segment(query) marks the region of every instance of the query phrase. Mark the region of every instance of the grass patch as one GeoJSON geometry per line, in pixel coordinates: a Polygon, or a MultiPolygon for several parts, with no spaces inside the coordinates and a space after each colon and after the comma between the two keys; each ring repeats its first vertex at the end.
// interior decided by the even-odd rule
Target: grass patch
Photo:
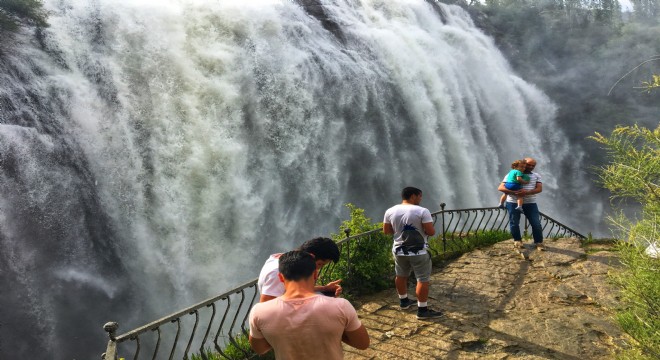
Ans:
{"type": "Polygon", "coordinates": [[[620,259],[624,267],[624,271],[618,272],[611,275],[615,283],[621,290],[621,299],[622,307],[617,313],[615,317],[621,328],[633,338],[633,347],[622,352],[618,357],[625,360],[660,359],[660,260],[651,258],[644,253],[647,244],[621,241],[617,247],[620,259]]]}
{"type": "MultiPolygon", "coordinates": [[[[255,353],[250,347],[248,335],[244,334],[240,334],[234,338],[235,344],[230,342],[222,351],[225,356],[224,358],[221,354],[210,348],[204,351],[204,355],[207,360],[226,360],[226,357],[231,360],[257,359],[262,360],[273,360],[275,359],[273,351],[272,351],[260,356],[255,353]]],[[[192,360],[204,360],[203,354],[192,354],[189,359],[192,360]]]]}
{"type": "Polygon", "coordinates": [[[444,243],[442,235],[435,236],[429,239],[429,245],[433,251],[433,256],[434,260],[446,260],[455,258],[463,254],[479,248],[486,247],[505,240],[511,239],[511,235],[508,231],[500,230],[489,230],[483,231],[482,230],[458,234],[450,233],[445,233],[445,237],[446,241],[444,243]]]}

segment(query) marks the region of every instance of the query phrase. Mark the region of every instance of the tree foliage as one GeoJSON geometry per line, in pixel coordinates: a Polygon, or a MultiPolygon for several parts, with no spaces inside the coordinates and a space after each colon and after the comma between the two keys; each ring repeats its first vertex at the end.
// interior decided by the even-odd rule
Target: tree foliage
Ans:
{"type": "Polygon", "coordinates": [[[645,250],[649,244],[660,241],[660,125],[654,130],[636,126],[619,126],[607,137],[597,133],[591,138],[602,145],[606,149],[610,162],[598,170],[601,184],[612,192],[612,199],[629,199],[641,204],[641,214],[635,219],[629,219],[622,213],[609,218],[619,233],[620,243],[620,258],[626,269],[612,277],[622,290],[621,300],[624,307],[617,313],[617,319],[621,327],[636,341],[632,348],[620,355],[624,359],[660,359],[660,260],[647,255],[645,250]]]}
{"type": "Polygon", "coordinates": [[[660,88],[660,75],[653,74],[651,80],[642,82],[642,84],[641,88],[648,92],[651,92],[652,90],[660,88]]]}
{"type": "Polygon", "coordinates": [[[599,173],[601,184],[612,192],[612,198],[624,199],[628,198],[640,203],[647,212],[657,213],[660,209],[660,126],[653,130],[636,125],[632,126],[618,126],[608,138],[597,132],[590,138],[605,146],[610,163],[602,167],[599,173]]]}
{"type": "Polygon", "coordinates": [[[660,0],[631,0],[631,4],[633,5],[634,13],[637,18],[645,20],[657,20],[658,16],[660,16],[660,0]]]}

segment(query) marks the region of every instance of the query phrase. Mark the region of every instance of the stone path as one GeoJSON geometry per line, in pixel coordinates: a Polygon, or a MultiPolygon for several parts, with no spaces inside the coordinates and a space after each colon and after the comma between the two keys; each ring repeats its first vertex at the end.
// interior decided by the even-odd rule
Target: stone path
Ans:
{"type": "MultiPolygon", "coordinates": [[[[370,347],[362,352],[345,346],[345,358],[350,359],[565,359],[574,360],[613,359],[615,349],[624,345],[625,337],[612,319],[611,309],[617,304],[616,293],[607,280],[608,271],[615,270],[618,263],[614,252],[600,251],[587,255],[576,238],[566,238],[557,240],[545,240],[548,250],[544,252],[533,250],[526,244],[530,261],[523,260],[512,249],[512,241],[506,241],[484,249],[473,251],[435,270],[431,280],[430,307],[445,311],[445,316],[433,320],[421,321],[416,319],[416,307],[406,310],[398,310],[398,299],[393,289],[372,296],[359,299],[356,308],[372,339],[370,347]]],[[[409,294],[414,294],[414,288],[410,287],[409,294]]]]}

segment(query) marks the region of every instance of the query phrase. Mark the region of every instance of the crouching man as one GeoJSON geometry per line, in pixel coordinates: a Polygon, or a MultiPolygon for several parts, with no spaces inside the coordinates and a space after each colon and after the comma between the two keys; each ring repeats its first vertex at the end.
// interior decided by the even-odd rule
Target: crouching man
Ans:
{"type": "Polygon", "coordinates": [[[249,316],[250,328],[249,339],[252,349],[260,355],[274,349],[276,359],[299,359],[304,360],[317,358],[330,359],[343,359],[342,341],[349,345],[358,349],[365,349],[369,346],[370,340],[366,329],[358,319],[356,311],[347,300],[320,295],[314,292],[314,285],[318,274],[314,257],[307,252],[295,250],[282,254],[279,259],[279,278],[284,283],[285,291],[283,295],[272,300],[254,305],[249,316]]]}

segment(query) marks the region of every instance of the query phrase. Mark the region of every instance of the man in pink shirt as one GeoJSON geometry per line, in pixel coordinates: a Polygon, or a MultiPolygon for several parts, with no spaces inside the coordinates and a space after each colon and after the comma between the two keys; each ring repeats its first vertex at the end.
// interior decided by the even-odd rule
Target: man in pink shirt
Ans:
{"type": "Polygon", "coordinates": [[[285,291],[283,295],[272,300],[254,305],[249,316],[250,328],[249,339],[252,349],[260,355],[274,349],[276,359],[311,359],[316,358],[331,359],[343,359],[342,341],[351,346],[360,349],[365,349],[369,346],[370,340],[366,329],[358,319],[356,311],[347,300],[320,295],[314,292],[314,285],[318,275],[314,257],[307,252],[294,250],[283,254],[279,259],[279,278],[284,283],[285,291]]]}

